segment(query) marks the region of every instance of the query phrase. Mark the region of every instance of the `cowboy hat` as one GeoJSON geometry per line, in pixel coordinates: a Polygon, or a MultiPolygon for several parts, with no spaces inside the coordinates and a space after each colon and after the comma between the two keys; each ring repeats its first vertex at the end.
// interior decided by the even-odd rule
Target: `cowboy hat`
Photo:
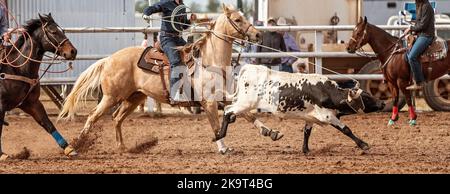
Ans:
{"type": "Polygon", "coordinates": [[[274,17],[268,17],[270,18],[266,21],[269,23],[272,22],[277,23],[274,17]]]}
{"type": "Polygon", "coordinates": [[[286,18],[282,17],[280,17],[277,22],[277,25],[280,26],[287,26],[288,24],[286,18]]]}

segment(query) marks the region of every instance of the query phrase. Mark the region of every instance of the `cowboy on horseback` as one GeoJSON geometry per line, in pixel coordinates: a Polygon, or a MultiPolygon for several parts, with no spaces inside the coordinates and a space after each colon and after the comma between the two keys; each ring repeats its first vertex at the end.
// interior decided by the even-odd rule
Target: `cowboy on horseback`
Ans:
{"type": "Polygon", "coordinates": [[[408,28],[405,32],[405,34],[412,32],[418,35],[418,37],[408,54],[407,53],[407,58],[414,76],[414,84],[405,89],[412,90],[417,90],[422,89],[425,82],[424,76],[422,70],[422,66],[419,58],[422,53],[432,44],[435,37],[435,20],[434,11],[431,4],[428,0],[415,0],[417,13],[415,25],[408,28]]]}
{"type": "Polygon", "coordinates": [[[184,5],[182,0],[163,0],[153,5],[148,7],[144,10],[144,14],[143,18],[148,20],[150,15],[161,12],[163,20],[162,20],[160,37],[161,47],[164,52],[167,56],[169,60],[171,66],[170,75],[170,103],[175,104],[182,100],[178,90],[180,89],[181,84],[177,83],[182,79],[183,73],[176,68],[182,66],[182,60],[179,52],[176,47],[186,45],[186,41],[182,37],[180,31],[184,30],[190,27],[191,22],[195,21],[197,18],[195,14],[191,15],[190,19],[187,18],[186,9],[181,9],[178,13],[173,13],[175,9],[179,6],[184,5]],[[176,14],[173,24],[169,21],[173,14],[176,14]],[[174,88],[175,84],[180,85],[174,88]]]}

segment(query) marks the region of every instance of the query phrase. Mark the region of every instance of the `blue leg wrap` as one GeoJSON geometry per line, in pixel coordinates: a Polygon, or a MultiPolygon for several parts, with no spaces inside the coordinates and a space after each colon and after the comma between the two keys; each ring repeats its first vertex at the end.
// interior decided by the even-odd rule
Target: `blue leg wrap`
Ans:
{"type": "Polygon", "coordinates": [[[55,131],[51,133],[52,136],[56,141],[60,147],[64,149],[64,148],[68,146],[68,143],[66,141],[59,132],[55,130],[55,131]]]}

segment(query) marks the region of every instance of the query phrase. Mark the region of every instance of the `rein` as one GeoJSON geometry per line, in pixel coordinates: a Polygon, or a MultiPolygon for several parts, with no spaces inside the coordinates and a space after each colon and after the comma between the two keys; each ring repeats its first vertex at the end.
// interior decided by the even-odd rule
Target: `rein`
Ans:
{"type": "MultiPolygon", "coordinates": [[[[357,40],[353,37],[351,37],[351,40],[357,43],[357,46],[362,54],[361,56],[369,58],[373,58],[366,53],[362,47],[362,43],[365,38],[366,40],[367,32],[367,26],[365,26],[363,37],[359,39],[359,41],[357,40]]],[[[403,34],[398,40],[391,44],[388,48],[384,49],[381,53],[382,54],[390,50],[395,47],[398,47],[398,44],[405,38],[407,34],[403,34]]],[[[398,49],[393,49],[385,63],[379,66],[382,72],[384,69],[391,60],[394,54],[398,52],[398,49]]]]}

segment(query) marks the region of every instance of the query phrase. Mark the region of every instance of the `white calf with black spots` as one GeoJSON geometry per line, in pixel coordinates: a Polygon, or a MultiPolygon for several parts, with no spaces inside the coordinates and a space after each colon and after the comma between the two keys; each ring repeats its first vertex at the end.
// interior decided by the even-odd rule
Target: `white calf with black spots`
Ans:
{"type": "MultiPolygon", "coordinates": [[[[304,138],[303,153],[309,152],[308,145],[308,139],[314,124],[325,125],[331,125],[355,141],[356,144],[363,150],[369,149],[368,144],[356,137],[347,126],[340,121],[341,116],[353,114],[360,112],[368,113],[382,110],[385,107],[383,102],[372,97],[368,93],[356,88],[348,89],[341,88],[333,81],[322,75],[312,74],[287,73],[271,70],[266,67],[257,65],[245,65],[241,70],[237,82],[236,91],[233,95],[233,103],[225,108],[224,117],[221,130],[218,135],[219,139],[225,137],[229,122],[233,123],[237,115],[243,114],[256,109],[272,113],[278,116],[293,115],[301,119],[306,121],[304,138]]],[[[279,132],[260,130],[263,135],[270,136],[274,139],[278,139],[279,132]]]]}

